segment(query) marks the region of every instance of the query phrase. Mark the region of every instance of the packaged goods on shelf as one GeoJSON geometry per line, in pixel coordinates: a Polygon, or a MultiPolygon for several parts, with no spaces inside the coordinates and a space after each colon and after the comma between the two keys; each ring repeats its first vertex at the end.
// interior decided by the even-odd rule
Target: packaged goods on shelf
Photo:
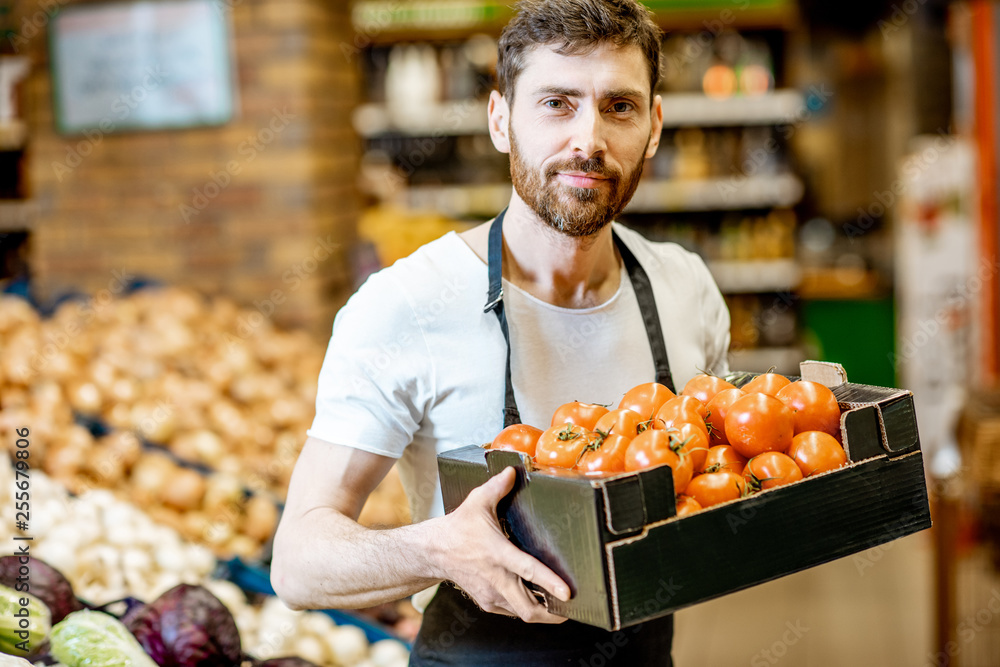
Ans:
{"type": "MultiPolygon", "coordinates": [[[[840,405],[843,442],[849,461],[847,466],[677,518],[672,472],[667,466],[596,478],[570,473],[531,472],[519,453],[470,446],[438,456],[446,512],[455,509],[472,489],[511,465],[519,474],[514,492],[499,508],[508,535],[517,545],[549,566],[569,584],[574,595],[567,603],[544,594],[550,612],[613,631],[841,557],[867,550],[931,526],[927,493],[911,392],[852,384],[838,365],[804,362],[802,376],[830,386],[840,405]]],[[[750,379],[744,373],[735,383],[750,379]]]]}

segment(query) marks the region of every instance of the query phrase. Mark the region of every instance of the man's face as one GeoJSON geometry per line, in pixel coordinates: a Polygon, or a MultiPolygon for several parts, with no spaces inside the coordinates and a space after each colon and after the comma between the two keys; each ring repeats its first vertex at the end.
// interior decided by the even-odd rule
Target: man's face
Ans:
{"type": "Polygon", "coordinates": [[[640,179],[644,160],[654,154],[658,143],[660,126],[659,97],[650,109],[648,67],[638,47],[619,48],[603,44],[582,55],[560,55],[543,45],[527,55],[525,67],[517,80],[513,105],[509,110],[509,147],[512,179],[516,193],[549,226],[571,236],[589,236],[598,232],[618,215],[632,197],[640,179]]]}

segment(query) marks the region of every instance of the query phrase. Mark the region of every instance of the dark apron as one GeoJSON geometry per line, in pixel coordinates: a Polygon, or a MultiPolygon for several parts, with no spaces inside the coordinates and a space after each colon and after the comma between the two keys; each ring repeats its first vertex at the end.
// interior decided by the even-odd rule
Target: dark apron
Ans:
{"type": "MultiPolygon", "coordinates": [[[[673,616],[669,615],[615,632],[611,632],[571,620],[557,625],[526,623],[516,618],[485,612],[451,582],[443,582],[425,611],[421,627],[410,657],[410,666],[465,665],[479,667],[523,667],[571,664],[575,667],[601,667],[607,665],[672,665],[673,616]]],[[[613,238],[633,287],[644,322],[654,362],[655,381],[674,389],[659,318],[651,285],[646,273],[627,246],[613,232],[613,238]]],[[[485,312],[493,311],[498,319],[507,345],[505,379],[504,427],[521,422],[512,387],[510,337],[502,296],[502,224],[505,210],[496,217],[489,234],[488,257],[489,290],[485,312]]]]}

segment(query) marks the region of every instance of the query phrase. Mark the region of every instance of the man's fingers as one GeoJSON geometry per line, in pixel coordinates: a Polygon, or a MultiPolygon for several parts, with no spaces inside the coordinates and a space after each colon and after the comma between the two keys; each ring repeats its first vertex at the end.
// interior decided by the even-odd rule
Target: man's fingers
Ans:
{"type": "Polygon", "coordinates": [[[514,547],[510,557],[512,562],[507,567],[522,579],[529,581],[539,586],[561,601],[568,601],[570,597],[570,590],[568,585],[554,572],[538,560],[514,547]]]}
{"type": "Polygon", "coordinates": [[[512,467],[508,467],[483,484],[479,488],[482,495],[482,502],[487,505],[495,512],[496,506],[513,488],[516,477],[516,470],[512,467]]]}

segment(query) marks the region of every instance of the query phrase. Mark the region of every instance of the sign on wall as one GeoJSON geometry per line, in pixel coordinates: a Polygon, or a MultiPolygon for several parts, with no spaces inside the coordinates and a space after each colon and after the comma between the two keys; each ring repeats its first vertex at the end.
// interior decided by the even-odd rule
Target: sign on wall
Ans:
{"type": "Polygon", "coordinates": [[[104,133],[122,130],[173,128],[224,124],[232,118],[235,100],[227,8],[221,0],[160,0],[78,5],[61,10],[52,18],[50,43],[55,115],[58,130],[69,135],[97,129],[104,133]]]}

